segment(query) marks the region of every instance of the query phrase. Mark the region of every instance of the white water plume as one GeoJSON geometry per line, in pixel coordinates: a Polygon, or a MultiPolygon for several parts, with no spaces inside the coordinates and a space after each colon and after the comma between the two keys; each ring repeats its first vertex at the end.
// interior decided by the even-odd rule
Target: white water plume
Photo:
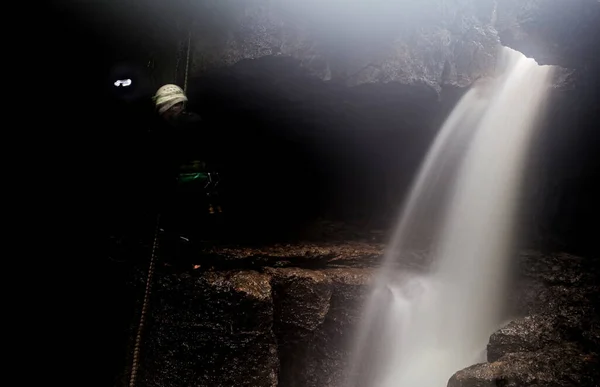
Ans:
{"type": "Polygon", "coordinates": [[[521,190],[525,158],[536,127],[535,123],[545,99],[552,68],[538,65],[520,53],[503,47],[499,56],[496,77],[476,85],[462,98],[449,117],[436,138],[413,185],[371,297],[365,308],[364,319],[358,333],[349,375],[349,385],[375,387],[444,387],[453,373],[479,361],[491,333],[499,327],[514,234],[518,198],[521,190]],[[429,207],[440,207],[430,231],[432,266],[427,273],[398,278],[395,264],[409,244],[422,219],[429,207]],[[365,369],[371,374],[365,378],[365,369]]]}

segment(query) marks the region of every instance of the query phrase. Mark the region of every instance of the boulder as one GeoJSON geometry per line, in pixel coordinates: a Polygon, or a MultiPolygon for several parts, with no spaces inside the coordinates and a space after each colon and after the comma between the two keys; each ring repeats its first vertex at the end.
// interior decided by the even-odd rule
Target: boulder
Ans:
{"type": "Polygon", "coordinates": [[[491,335],[487,348],[488,363],[478,364],[458,372],[450,379],[448,386],[454,387],[511,386],[597,386],[600,379],[600,366],[597,352],[600,345],[600,321],[594,307],[597,303],[600,291],[596,283],[598,274],[595,262],[563,253],[546,254],[529,251],[520,254],[519,277],[511,299],[515,312],[526,317],[516,319],[491,335]]]}
{"type": "Polygon", "coordinates": [[[341,268],[337,269],[327,269],[323,271],[332,281],[332,292],[330,308],[324,322],[317,329],[306,347],[304,368],[296,370],[297,386],[316,387],[332,387],[343,386],[351,355],[351,348],[361,316],[362,307],[369,293],[374,276],[374,269],[341,268]]]}
{"type": "Polygon", "coordinates": [[[512,321],[506,326],[497,331],[491,335],[487,348],[487,360],[493,363],[509,353],[528,352],[534,352],[547,347],[559,345],[564,342],[570,340],[573,336],[581,334],[583,330],[582,321],[574,321],[554,315],[534,315],[512,321]]]}
{"type": "Polygon", "coordinates": [[[296,331],[312,332],[323,323],[328,312],[332,293],[332,281],[322,271],[296,268],[281,268],[277,269],[267,268],[266,273],[270,274],[274,301],[274,317],[277,327],[284,330],[288,327],[296,331]]]}
{"type": "Polygon", "coordinates": [[[316,331],[323,323],[329,311],[332,292],[332,281],[323,272],[319,271],[295,268],[266,269],[272,277],[271,281],[273,290],[274,308],[274,329],[277,339],[280,363],[280,369],[279,374],[282,385],[295,386],[299,378],[298,371],[302,372],[306,359],[306,350],[316,331]]]}
{"type": "Polygon", "coordinates": [[[139,378],[145,385],[158,387],[167,386],[336,386],[342,382],[349,357],[348,348],[360,317],[361,306],[367,295],[373,276],[373,269],[359,268],[333,268],[318,270],[291,267],[267,268],[261,273],[252,270],[169,273],[164,268],[157,271],[151,305],[151,318],[145,327],[139,378]]]}
{"type": "Polygon", "coordinates": [[[588,387],[597,386],[599,363],[597,354],[582,352],[573,345],[566,344],[532,352],[523,352],[507,354],[494,362],[474,365],[456,373],[448,382],[448,387],[494,387],[498,386],[513,387],[543,386],[554,387],[588,387]]]}

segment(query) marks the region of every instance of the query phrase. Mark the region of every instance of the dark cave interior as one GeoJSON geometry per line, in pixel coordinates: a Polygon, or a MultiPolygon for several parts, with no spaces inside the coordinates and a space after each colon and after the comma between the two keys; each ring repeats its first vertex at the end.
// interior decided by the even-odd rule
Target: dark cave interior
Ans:
{"type": "MultiPolygon", "coordinates": [[[[255,60],[244,60],[231,67],[213,70],[189,80],[190,109],[202,115],[216,157],[229,179],[240,185],[228,191],[240,194],[230,201],[242,219],[272,214],[274,228],[281,230],[279,223],[301,223],[301,217],[325,217],[387,229],[395,218],[407,187],[437,130],[465,89],[448,86],[437,92],[426,85],[372,84],[351,87],[331,81],[325,82],[310,76],[296,59],[268,56],[255,60]]],[[[149,98],[160,84],[156,72],[148,71],[147,60],[164,46],[176,45],[178,37],[172,24],[185,19],[187,8],[132,1],[105,11],[97,7],[61,7],[61,18],[54,23],[61,29],[47,37],[49,47],[67,60],[50,68],[58,82],[76,78],[82,80],[77,89],[68,91],[80,96],[74,103],[72,119],[68,124],[82,141],[82,152],[94,152],[95,144],[102,144],[104,151],[89,163],[98,167],[95,172],[106,179],[106,184],[96,184],[111,198],[109,207],[131,207],[131,199],[143,210],[148,204],[133,194],[129,203],[120,193],[136,190],[112,189],[128,183],[132,170],[140,170],[141,143],[156,119],[149,98]],[[109,80],[121,73],[133,74],[137,78],[133,90],[118,94],[109,80]],[[91,128],[82,136],[76,128],[82,124],[91,128]]],[[[551,104],[547,121],[539,140],[539,154],[531,172],[532,180],[541,175],[553,177],[540,189],[546,192],[540,196],[554,202],[548,208],[542,205],[535,217],[544,243],[550,240],[569,250],[589,251],[594,248],[592,226],[599,206],[595,203],[598,159],[595,154],[600,137],[596,128],[598,120],[598,76],[590,69],[587,78],[557,95],[551,104]]]]}
{"type": "MultiPolygon", "coordinates": [[[[189,109],[201,115],[212,155],[224,178],[223,193],[228,213],[227,224],[218,239],[225,243],[252,243],[284,242],[313,238],[312,225],[323,220],[340,222],[358,230],[389,230],[395,221],[408,186],[439,127],[467,88],[445,86],[439,92],[427,85],[406,85],[394,82],[353,86],[313,78],[295,59],[269,56],[258,59],[241,61],[232,66],[206,72],[189,80],[189,109]]],[[[103,236],[136,234],[143,239],[151,238],[157,201],[144,179],[145,139],[157,119],[149,98],[161,84],[145,65],[151,49],[175,44],[179,37],[165,33],[153,47],[145,41],[146,24],[154,18],[138,18],[134,28],[129,17],[107,23],[92,11],[84,18],[75,10],[61,8],[60,29],[45,38],[53,53],[66,59],[49,68],[58,84],[67,79],[78,79],[64,96],[78,95],[70,104],[68,118],[58,120],[64,128],[62,134],[77,139],[76,162],[70,162],[70,173],[95,177],[78,184],[94,206],[85,213],[103,236]],[[135,75],[135,86],[125,94],[117,93],[108,80],[122,71],[135,75]]],[[[540,249],[557,249],[595,258],[600,251],[597,237],[600,208],[600,158],[597,152],[600,146],[600,112],[599,77],[590,76],[569,89],[555,91],[528,169],[531,180],[543,180],[526,194],[523,210],[529,244],[540,249]]],[[[123,315],[131,314],[130,301],[122,293],[130,272],[115,270],[111,262],[97,269],[109,276],[113,287],[105,293],[100,309],[123,315]]],[[[122,368],[122,361],[114,347],[126,334],[118,323],[103,316],[113,339],[102,343],[116,360],[109,367],[122,368]]]]}

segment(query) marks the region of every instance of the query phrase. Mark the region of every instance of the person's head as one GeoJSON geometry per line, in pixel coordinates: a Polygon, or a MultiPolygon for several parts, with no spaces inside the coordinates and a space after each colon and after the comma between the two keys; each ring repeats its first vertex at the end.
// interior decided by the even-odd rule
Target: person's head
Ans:
{"type": "Polygon", "coordinates": [[[160,116],[167,120],[175,117],[181,113],[184,109],[184,103],[188,100],[183,91],[179,86],[172,84],[168,84],[159,88],[153,98],[155,103],[156,108],[160,116]]]}

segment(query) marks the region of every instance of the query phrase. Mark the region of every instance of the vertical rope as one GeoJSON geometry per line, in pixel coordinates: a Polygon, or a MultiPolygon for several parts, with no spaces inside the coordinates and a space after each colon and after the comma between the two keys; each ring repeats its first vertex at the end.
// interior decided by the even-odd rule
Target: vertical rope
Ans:
{"type": "Polygon", "coordinates": [[[183,47],[182,48],[182,43],[180,40],[177,44],[176,56],[176,60],[174,72],[172,78],[171,76],[172,81],[170,80],[173,83],[177,83],[178,78],[179,74],[179,70],[182,53],[183,47]]]}
{"type": "Polygon", "coordinates": [[[139,366],[139,359],[142,333],[147,314],[152,285],[152,281],[158,245],[160,228],[159,229],[160,218],[160,214],[157,214],[156,226],[154,235],[154,239],[149,267],[146,282],[146,286],[143,301],[141,315],[134,346],[132,367],[130,376],[129,387],[135,387],[136,379],[139,366]]]}
{"type": "Polygon", "coordinates": [[[187,49],[186,66],[184,82],[184,93],[187,93],[188,78],[190,62],[191,42],[191,37],[192,25],[190,25],[188,32],[188,42],[187,49]]]}

